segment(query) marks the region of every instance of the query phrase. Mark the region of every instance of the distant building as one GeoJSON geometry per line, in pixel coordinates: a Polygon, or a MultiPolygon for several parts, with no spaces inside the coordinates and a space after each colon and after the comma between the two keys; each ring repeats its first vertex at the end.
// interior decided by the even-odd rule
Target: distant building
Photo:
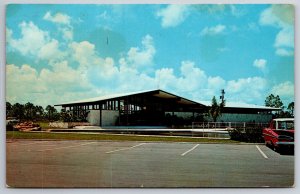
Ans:
{"type": "MultiPolygon", "coordinates": [[[[54,106],[62,106],[66,111],[70,111],[77,115],[82,110],[89,111],[87,119],[92,125],[103,126],[166,126],[176,124],[177,122],[189,119],[190,125],[192,121],[213,120],[205,115],[208,111],[210,106],[210,102],[196,102],[162,90],[156,89],[158,90],[152,90],[130,93],[111,95],[71,102],[58,104],[54,106]]],[[[269,107],[245,104],[226,103],[222,116],[218,118],[218,121],[227,122],[268,122],[272,118],[271,111],[277,111],[280,109],[269,107]]]]}

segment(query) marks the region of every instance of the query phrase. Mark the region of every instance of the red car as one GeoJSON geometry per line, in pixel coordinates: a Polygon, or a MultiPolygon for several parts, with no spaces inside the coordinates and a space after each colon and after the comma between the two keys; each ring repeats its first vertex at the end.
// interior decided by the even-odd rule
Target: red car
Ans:
{"type": "Polygon", "coordinates": [[[279,118],[277,119],[273,119],[271,122],[269,127],[263,129],[263,135],[266,145],[271,147],[276,151],[280,153],[284,150],[294,151],[294,118],[279,118]]]}

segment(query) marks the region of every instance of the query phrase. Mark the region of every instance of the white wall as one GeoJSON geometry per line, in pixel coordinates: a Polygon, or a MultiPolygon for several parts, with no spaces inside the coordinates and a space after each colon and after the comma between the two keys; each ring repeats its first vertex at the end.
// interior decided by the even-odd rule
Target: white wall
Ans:
{"type": "Polygon", "coordinates": [[[118,118],[119,116],[119,111],[113,110],[102,110],[102,126],[115,126],[118,118]]]}
{"type": "Polygon", "coordinates": [[[87,117],[87,120],[91,125],[100,126],[100,110],[90,110],[90,111],[87,117]]]}
{"type": "MultiPolygon", "coordinates": [[[[119,111],[111,110],[102,110],[102,115],[101,122],[102,126],[115,126],[118,118],[119,116],[119,111]]],[[[87,117],[87,120],[91,125],[100,126],[100,110],[90,110],[90,111],[87,117]]]]}

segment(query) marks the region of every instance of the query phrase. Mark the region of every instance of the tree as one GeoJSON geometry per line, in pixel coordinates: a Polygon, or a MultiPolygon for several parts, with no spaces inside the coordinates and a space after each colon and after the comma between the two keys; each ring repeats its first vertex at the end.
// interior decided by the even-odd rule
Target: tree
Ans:
{"type": "Polygon", "coordinates": [[[24,107],[25,118],[28,119],[32,120],[34,117],[36,113],[35,111],[35,107],[33,103],[27,102],[24,107]]]}
{"type": "Polygon", "coordinates": [[[283,104],[279,96],[280,95],[275,96],[272,94],[270,94],[270,95],[266,97],[265,104],[265,106],[278,108],[282,108],[283,110],[283,104]]]}
{"type": "Polygon", "coordinates": [[[44,108],[42,106],[36,105],[34,109],[35,109],[35,113],[36,113],[35,117],[38,119],[42,119],[44,115],[44,108]]]}
{"type": "Polygon", "coordinates": [[[59,117],[57,111],[54,106],[48,105],[47,106],[45,110],[48,112],[46,114],[48,118],[48,120],[56,120],[57,117],[59,117]]]}
{"type": "Polygon", "coordinates": [[[293,115],[294,117],[294,102],[293,102],[289,103],[289,104],[287,108],[289,111],[292,117],[293,115]]]}
{"type": "Polygon", "coordinates": [[[12,112],[12,107],[11,103],[7,102],[6,103],[6,117],[11,116],[12,112]]]}
{"type": "Polygon", "coordinates": [[[67,112],[65,109],[61,109],[60,118],[63,122],[71,122],[72,120],[73,115],[71,113],[69,110],[67,112]]]}
{"type": "Polygon", "coordinates": [[[215,97],[216,96],[213,96],[212,101],[211,108],[210,106],[209,113],[213,119],[214,122],[216,122],[217,118],[222,115],[222,111],[225,106],[225,101],[223,98],[222,101],[219,105],[218,103],[215,97]]]}
{"type": "Polygon", "coordinates": [[[22,119],[24,118],[24,105],[17,103],[13,105],[12,108],[12,116],[13,116],[21,120],[22,119]]]}

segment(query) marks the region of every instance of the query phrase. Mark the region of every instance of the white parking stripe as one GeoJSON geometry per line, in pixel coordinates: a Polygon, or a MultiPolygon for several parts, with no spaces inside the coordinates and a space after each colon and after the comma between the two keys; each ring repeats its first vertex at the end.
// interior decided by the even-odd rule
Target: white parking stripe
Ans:
{"type": "Polygon", "coordinates": [[[26,143],[18,143],[18,142],[14,144],[10,144],[14,146],[20,146],[18,145],[24,146],[36,144],[45,143],[49,141],[38,141],[40,142],[26,143]]]}
{"type": "Polygon", "coordinates": [[[141,143],[139,144],[131,147],[123,148],[119,149],[107,152],[106,151],[107,155],[109,153],[118,152],[119,151],[133,149],[134,148],[142,145],[146,143],[141,143]]]}
{"type": "Polygon", "coordinates": [[[37,151],[50,151],[60,149],[70,148],[75,147],[83,146],[95,143],[98,143],[96,142],[87,142],[89,143],[79,144],[71,146],[60,147],[47,149],[39,150],[37,151]]]}
{"type": "Polygon", "coordinates": [[[180,155],[183,156],[195,149],[195,148],[199,146],[199,144],[196,145],[192,148],[180,155]]]}
{"type": "Polygon", "coordinates": [[[261,154],[264,158],[268,159],[268,158],[264,152],[260,149],[258,145],[256,145],[256,147],[261,154]]]}

